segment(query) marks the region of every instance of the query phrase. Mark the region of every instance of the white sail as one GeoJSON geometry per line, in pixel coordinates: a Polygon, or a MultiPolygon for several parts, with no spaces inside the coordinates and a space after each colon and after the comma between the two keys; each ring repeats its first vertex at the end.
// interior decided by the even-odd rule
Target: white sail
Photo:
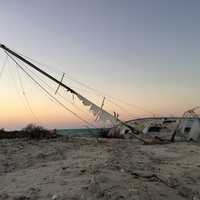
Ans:
{"type": "Polygon", "coordinates": [[[78,99],[82,102],[82,104],[89,107],[89,111],[93,114],[94,118],[95,116],[98,122],[99,121],[105,124],[110,123],[113,125],[115,125],[120,121],[117,118],[104,110],[87,99],[81,95],[79,94],[77,94],[78,99]]]}

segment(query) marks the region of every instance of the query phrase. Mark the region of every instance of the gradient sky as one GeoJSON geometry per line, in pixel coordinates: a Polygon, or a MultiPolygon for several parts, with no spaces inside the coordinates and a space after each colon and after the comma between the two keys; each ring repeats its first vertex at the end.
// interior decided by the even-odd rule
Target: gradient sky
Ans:
{"type": "MultiPolygon", "coordinates": [[[[200,59],[200,27],[199,23],[200,15],[200,1],[196,0],[106,0],[27,0],[0,0],[0,42],[30,57],[52,66],[59,71],[64,71],[76,79],[108,94],[131,104],[133,106],[123,105],[129,114],[124,111],[118,111],[123,119],[130,119],[137,116],[151,115],[151,111],[157,115],[180,115],[187,109],[199,105],[200,95],[200,59]]],[[[23,127],[26,123],[34,121],[33,116],[24,107],[17,92],[20,90],[16,82],[12,80],[17,78],[15,69],[10,60],[3,74],[0,78],[1,101],[0,106],[0,127],[13,128],[23,127]]],[[[32,82],[22,75],[26,92],[30,99],[32,107],[42,125],[49,127],[73,127],[82,126],[79,121],[69,113],[53,105],[32,82]]],[[[81,90],[79,86],[75,85],[66,79],[65,82],[79,88],[82,93],[100,105],[102,98],[94,98],[88,93],[81,90]]],[[[4,60],[4,53],[0,55],[0,68],[4,60]]],[[[107,105],[109,112],[115,109],[107,105]]]]}

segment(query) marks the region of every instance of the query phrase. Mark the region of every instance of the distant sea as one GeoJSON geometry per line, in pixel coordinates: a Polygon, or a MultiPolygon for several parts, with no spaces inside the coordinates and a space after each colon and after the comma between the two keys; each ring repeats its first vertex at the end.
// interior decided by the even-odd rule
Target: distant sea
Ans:
{"type": "Polygon", "coordinates": [[[63,135],[68,136],[83,137],[97,137],[101,136],[102,130],[103,129],[95,128],[91,128],[89,129],[57,129],[57,133],[63,135]]]}

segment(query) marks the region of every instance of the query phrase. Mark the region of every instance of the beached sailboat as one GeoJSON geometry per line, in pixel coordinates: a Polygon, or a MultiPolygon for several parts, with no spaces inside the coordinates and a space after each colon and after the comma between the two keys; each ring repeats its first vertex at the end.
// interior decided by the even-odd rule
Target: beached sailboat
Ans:
{"type": "Polygon", "coordinates": [[[194,112],[195,108],[184,113],[183,117],[180,119],[177,118],[169,119],[165,117],[161,118],[148,118],[144,120],[144,123],[138,122],[138,120],[132,120],[128,122],[123,122],[125,121],[120,120],[118,114],[114,112],[114,115],[110,113],[104,109],[104,105],[105,97],[100,107],[96,104],[64,83],[63,81],[65,74],[62,75],[61,80],[59,80],[37,66],[31,62],[22,55],[14,51],[2,44],[0,44],[0,47],[13,62],[33,81],[48,95],[52,98],[61,106],[65,109],[70,112],[84,122],[89,123],[85,119],[81,118],[78,114],[74,112],[67,107],[38,82],[28,71],[26,67],[21,65],[20,62],[22,62],[54,82],[54,83],[58,84],[55,94],[57,93],[60,87],[65,88],[68,92],[77,97],[81,103],[85,106],[89,108],[89,112],[93,115],[96,121],[100,121],[104,124],[109,124],[112,128],[108,134],[108,136],[113,137],[117,136],[118,137],[134,137],[144,142],[147,142],[137,135],[142,134],[148,135],[151,132],[160,132],[161,129],[166,132],[167,128],[169,133],[173,132],[171,140],[172,142],[177,132],[185,133],[187,129],[189,133],[188,139],[198,140],[200,137],[200,120],[198,115],[194,112]],[[189,118],[185,117],[188,113],[192,116],[189,118]],[[140,127],[136,126],[140,123],[140,127]],[[187,127],[190,122],[190,127],[187,127]],[[141,123],[143,127],[141,130],[141,123]]]}
{"type": "MultiPolygon", "coordinates": [[[[10,49],[4,45],[0,43],[0,48],[3,49],[6,54],[22,71],[40,87],[50,96],[55,100],[63,107],[70,112],[76,116],[78,116],[78,115],[68,108],[54,96],[53,96],[34,79],[28,72],[25,67],[21,65],[18,61],[19,60],[21,61],[38,72],[42,74],[57,84],[58,84],[58,86],[55,93],[59,90],[60,86],[64,88],[69,92],[77,97],[83,105],[88,107],[89,108],[89,112],[94,116],[96,121],[100,121],[104,123],[105,124],[110,124],[110,127],[114,127],[119,126],[124,128],[117,129],[119,135],[122,134],[128,133],[137,138],[141,139],[136,135],[140,133],[140,131],[136,129],[136,128],[121,120],[119,118],[118,114],[116,113],[113,115],[106,111],[103,107],[104,103],[104,99],[101,106],[99,106],[94,103],[73,89],[62,82],[64,77],[64,73],[60,81],[34,64],[28,60],[23,56],[10,49]]],[[[112,135],[113,133],[109,134],[112,135]]]]}

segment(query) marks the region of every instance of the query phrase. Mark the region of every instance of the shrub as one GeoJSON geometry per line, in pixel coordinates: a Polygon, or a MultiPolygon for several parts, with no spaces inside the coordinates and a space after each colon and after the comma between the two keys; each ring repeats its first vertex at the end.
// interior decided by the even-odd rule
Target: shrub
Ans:
{"type": "Polygon", "coordinates": [[[24,134],[26,134],[28,138],[33,139],[39,139],[47,137],[50,133],[48,130],[43,128],[43,127],[33,124],[28,124],[22,131],[26,133],[24,134]]]}

